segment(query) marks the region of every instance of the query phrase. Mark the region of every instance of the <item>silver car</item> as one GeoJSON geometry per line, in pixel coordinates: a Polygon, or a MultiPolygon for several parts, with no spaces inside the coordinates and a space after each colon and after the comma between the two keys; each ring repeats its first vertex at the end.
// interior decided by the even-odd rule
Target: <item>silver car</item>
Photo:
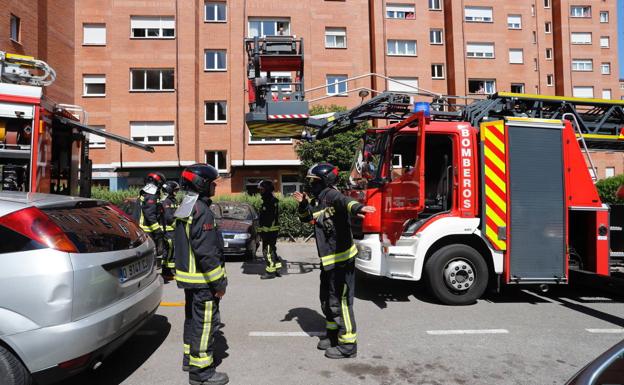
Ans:
{"type": "Polygon", "coordinates": [[[0,382],[4,385],[44,384],[57,381],[85,369],[99,365],[101,360],[122,344],[149,319],[158,307],[162,296],[162,281],[156,271],[153,242],[121,211],[108,203],[96,200],[43,194],[0,192],[0,382]]]}

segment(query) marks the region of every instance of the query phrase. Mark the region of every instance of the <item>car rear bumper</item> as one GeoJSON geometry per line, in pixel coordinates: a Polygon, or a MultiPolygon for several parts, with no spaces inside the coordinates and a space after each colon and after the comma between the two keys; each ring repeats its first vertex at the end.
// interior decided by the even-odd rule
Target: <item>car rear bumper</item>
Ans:
{"type": "Polygon", "coordinates": [[[249,246],[251,242],[250,240],[244,240],[224,239],[224,242],[227,242],[227,246],[223,250],[224,254],[229,255],[236,255],[245,254],[249,250],[249,246]]]}
{"type": "Polygon", "coordinates": [[[135,294],[105,309],[74,322],[34,330],[6,337],[7,342],[14,348],[34,377],[38,384],[46,384],[74,374],[103,359],[126,341],[138,329],[142,326],[157,309],[162,297],[162,280],[158,277],[149,285],[135,294]],[[68,369],[62,369],[58,364],[79,358],[89,355],[81,365],[68,369]]]}

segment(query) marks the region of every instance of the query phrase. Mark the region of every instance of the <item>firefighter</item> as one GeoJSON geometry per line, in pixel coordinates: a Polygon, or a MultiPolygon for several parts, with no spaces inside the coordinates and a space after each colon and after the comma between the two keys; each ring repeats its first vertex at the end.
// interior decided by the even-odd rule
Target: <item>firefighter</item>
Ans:
{"type": "Polygon", "coordinates": [[[145,180],[145,185],[140,191],[135,207],[134,216],[143,231],[150,235],[156,246],[156,253],[158,257],[162,256],[164,239],[164,231],[162,225],[162,221],[163,213],[160,194],[162,187],[166,181],[165,176],[159,172],[153,172],[148,174],[145,180]]]}
{"type": "Polygon", "coordinates": [[[222,236],[210,207],[212,203],[210,199],[214,194],[219,171],[207,164],[196,164],[187,168],[182,172],[181,184],[186,193],[184,199],[175,213],[176,222],[175,229],[175,274],[178,287],[184,289],[186,302],[183,338],[184,342],[183,370],[189,371],[189,381],[191,385],[220,385],[227,384],[229,380],[227,374],[216,372],[213,357],[215,346],[215,337],[220,327],[219,303],[225,293],[227,282],[224,266],[222,236]]]}
{"type": "Polygon", "coordinates": [[[162,190],[165,196],[162,201],[163,213],[163,223],[162,223],[165,233],[165,248],[166,250],[163,265],[162,274],[165,279],[173,279],[173,270],[175,269],[174,252],[173,248],[174,244],[175,220],[174,214],[178,207],[178,202],[176,196],[180,189],[179,184],[175,181],[167,181],[163,186],[162,190]]]}
{"type": "Polygon", "coordinates": [[[311,167],[306,175],[314,199],[310,202],[305,194],[296,191],[293,196],[299,202],[298,215],[303,222],[313,221],[318,253],[321,260],[320,293],[321,308],[326,318],[327,333],[317,344],[318,349],[325,350],[325,357],[336,359],[357,357],[357,336],[355,319],[353,309],[356,247],[352,238],[350,223],[350,215],[362,216],[366,213],[376,212],[374,207],[362,205],[356,201],[341,194],[334,186],[337,181],[338,169],[329,163],[320,163],[311,167]]]}
{"type": "Polygon", "coordinates": [[[259,225],[258,230],[262,240],[262,250],[266,263],[265,273],[261,277],[261,279],[270,279],[281,276],[280,271],[282,267],[282,259],[277,255],[276,248],[276,244],[280,228],[279,225],[279,200],[273,195],[274,185],[270,180],[263,180],[257,185],[262,198],[262,204],[259,217],[259,225]]]}

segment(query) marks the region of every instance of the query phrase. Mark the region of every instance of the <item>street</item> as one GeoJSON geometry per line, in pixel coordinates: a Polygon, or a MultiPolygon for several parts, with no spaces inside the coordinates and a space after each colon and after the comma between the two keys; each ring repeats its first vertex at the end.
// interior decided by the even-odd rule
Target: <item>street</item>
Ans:
{"type": "MultiPolygon", "coordinates": [[[[220,364],[217,370],[229,373],[231,384],[324,384],[418,384],[422,385],[445,384],[562,384],[588,362],[624,337],[624,303],[622,299],[588,289],[564,287],[552,290],[545,294],[524,288],[508,288],[501,294],[489,294],[475,306],[451,307],[435,303],[420,284],[361,277],[357,281],[355,311],[359,337],[358,358],[348,360],[329,360],[316,348],[317,336],[325,328],[318,301],[319,264],[314,244],[279,243],[278,252],[288,263],[288,273],[281,278],[265,281],[258,279],[264,268],[262,258],[247,263],[240,259],[230,259],[227,264],[229,284],[227,293],[221,304],[223,335],[218,341],[216,359],[220,364]]],[[[59,385],[107,385],[188,384],[188,374],[181,371],[183,308],[184,293],[172,282],[166,285],[163,303],[156,316],[94,372],[85,373],[66,381],[59,385]]]]}

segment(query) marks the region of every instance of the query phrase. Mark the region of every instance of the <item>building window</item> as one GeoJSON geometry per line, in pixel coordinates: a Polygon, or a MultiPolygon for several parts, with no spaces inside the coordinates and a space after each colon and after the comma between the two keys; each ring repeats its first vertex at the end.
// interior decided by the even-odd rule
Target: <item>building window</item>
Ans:
{"type": "Polygon", "coordinates": [[[227,101],[211,101],[205,103],[205,112],[206,110],[205,118],[205,123],[227,123],[227,101]]]}
{"type": "Polygon", "coordinates": [[[611,67],[610,63],[606,62],[608,63],[601,63],[601,74],[606,75],[612,74],[611,73],[611,67]]]}
{"type": "Polygon", "coordinates": [[[209,22],[226,22],[227,18],[227,6],[226,2],[222,2],[206,1],[205,4],[205,17],[204,21],[209,22]]]}
{"type": "Polygon", "coordinates": [[[106,95],[106,75],[83,75],[83,96],[96,97],[102,97],[106,95]]]}
{"type": "Polygon", "coordinates": [[[106,24],[88,24],[84,23],[83,26],[83,45],[106,45],[106,24]]]}
{"type": "Polygon", "coordinates": [[[468,92],[471,94],[492,94],[496,92],[495,80],[472,79],[468,79],[468,92]]]}
{"type": "Polygon", "coordinates": [[[554,75],[552,74],[548,74],[546,77],[546,82],[547,86],[554,86],[554,75]]]}
{"type": "Polygon", "coordinates": [[[226,50],[205,50],[205,71],[227,71],[227,54],[226,50]]]}
{"type": "Polygon", "coordinates": [[[509,63],[512,64],[523,64],[523,49],[509,49],[509,63]]]}
{"type": "Polygon", "coordinates": [[[174,69],[131,69],[131,91],[146,91],[150,92],[165,91],[175,91],[174,78],[174,69]]]}
{"type": "Polygon", "coordinates": [[[572,32],[571,35],[571,43],[574,44],[591,44],[592,42],[592,33],[590,32],[572,32]]]}
{"type": "Polygon", "coordinates": [[[491,7],[470,7],[465,7],[464,20],[468,22],[493,22],[493,11],[491,7]]]}
{"type": "Polygon", "coordinates": [[[570,16],[574,18],[590,18],[591,16],[591,6],[571,6],[570,16]]]}
{"type": "Polygon", "coordinates": [[[602,92],[602,99],[604,99],[611,100],[612,96],[612,94],[611,89],[603,89],[602,92]]]}
{"type": "Polygon", "coordinates": [[[150,39],[168,39],[175,38],[175,18],[172,16],[131,16],[131,38],[150,39]]]}
{"type": "Polygon", "coordinates": [[[417,56],[417,44],[415,40],[388,40],[387,45],[387,54],[395,56],[417,56]]]}
{"type": "Polygon", "coordinates": [[[608,23],[609,21],[609,12],[607,11],[601,11],[600,14],[600,22],[603,23],[608,23]]]}
{"type": "Polygon", "coordinates": [[[545,56],[546,60],[552,60],[552,52],[553,54],[552,48],[546,48],[545,51],[545,56]]]}
{"type": "MultiPolygon", "coordinates": [[[[88,136],[89,144],[89,148],[105,148],[106,146],[105,138],[101,136],[95,134],[89,133],[88,136]]],[[[90,125],[90,127],[96,128],[105,131],[105,126],[103,125],[90,125]]]]}
{"type": "Polygon", "coordinates": [[[441,29],[431,29],[430,32],[430,43],[433,44],[443,44],[443,30],[441,29]]]}
{"type": "Polygon", "coordinates": [[[535,5],[533,4],[532,3],[530,7],[531,9],[531,16],[533,16],[534,18],[535,14],[535,5]]]}
{"type": "Polygon", "coordinates": [[[262,137],[253,137],[251,134],[249,137],[249,143],[252,144],[292,144],[292,138],[288,137],[268,137],[270,138],[262,137]]]}
{"type": "Polygon", "coordinates": [[[610,40],[609,36],[601,36],[600,39],[600,47],[603,48],[609,48],[610,46],[610,40]]]}
{"type": "Polygon", "coordinates": [[[552,33],[552,23],[550,22],[545,22],[544,26],[544,30],[546,34],[548,34],[552,33]]]}
{"type": "Polygon", "coordinates": [[[431,73],[432,79],[444,79],[445,76],[444,71],[444,65],[442,64],[432,64],[431,67],[431,73]]]}
{"type": "Polygon", "coordinates": [[[525,87],[524,83],[511,83],[511,88],[510,88],[512,93],[524,93],[525,91],[525,87]]]}
{"type": "Polygon", "coordinates": [[[346,33],[346,28],[333,28],[327,27],[325,30],[325,48],[347,48],[346,33]]]}
{"type": "Polygon", "coordinates": [[[303,188],[303,183],[300,182],[298,175],[295,174],[291,175],[281,175],[281,192],[283,196],[290,195],[295,192],[301,192],[303,188]]]}
{"type": "Polygon", "coordinates": [[[291,35],[290,26],[290,19],[250,19],[248,27],[248,37],[252,38],[257,36],[260,37],[280,35],[291,35]]]}
{"type": "Polygon", "coordinates": [[[549,0],[544,0],[544,8],[550,8],[551,6],[551,1],[549,0]]]}
{"type": "Polygon", "coordinates": [[[522,19],[521,15],[508,15],[507,19],[508,29],[521,29],[522,27],[522,19]]]}
{"type": "Polygon", "coordinates": [[[136,141],[148,144],[154,144],[169,145],[174,144],[174,134],[175,130],[173,121],[134,121],[130,123],[130,131],[132,139],[136,141]]]}
{"type": "Polygon", "coordinates": [[[337,95],[346,96],[348,89],[346,79],[347,81],[347,75],[327,75],[326,77],[327,91],[327,95],[337,95]]]}
{"type": "Polygon", "coordinates": [[[220,172],[227,172],[226,153],[225,151],[206,151],[206,163],[213,166],[215,168],[220,172]]]}
{"type": "Polygon", "coordinates": [[[535,44],[537,43],[537,35],[536,31],[532,31],[532,43],[535,44]]]}
{"type": "Polygon", "coordinates": [[[605,177],[607,178],[614,177],[615,175],[615,167],[606,167],[605,170],[605,177]]]}
{"type": "Polygon", "coordinates": [[[386,4],[386,17],[390,19],[408,19],[412,20],[415,19],[415,6],[411,4],[386,4]]]}
{"type": "Polygon", "coordinates": [[[466,52],[466,56],[472,58],[494,58],[494,43],[467,43],[466,52]]]}
{"type": "Polygon", "coordinates": [[[442,8],[442,4],[441,6],[442,0],[429,0],[428,2],[429,6],[429,10],[441,10],[442,8]]]}
{"type": "Polygon", "coordinates": [[[593,60],[589,59],[572,59],[572,71],[583,71],[587,72],[589,71],[593,71],[593,60]]]}
{"type": "Polygon", "coordinates": [[[388,80],[388,90],[396,92],[407,92],[416,93],[419,91],[418,82],[418,78],[414,77],[393,77],[392,80],[388,80]]]}
{"type": "Polygon", "coordinates": [[[11,14],[10,17],[10,39],[14,41],[19,43],[20,42],[21,34],[21,19],[15,15],[11,14]]]}
{"type": "Polygon", "coordinates": [[[574,86],[573,89],[573,96],[576,97],[589,98],[593,98],[594,96],[593,87],[591,86],[574,86]]]}

